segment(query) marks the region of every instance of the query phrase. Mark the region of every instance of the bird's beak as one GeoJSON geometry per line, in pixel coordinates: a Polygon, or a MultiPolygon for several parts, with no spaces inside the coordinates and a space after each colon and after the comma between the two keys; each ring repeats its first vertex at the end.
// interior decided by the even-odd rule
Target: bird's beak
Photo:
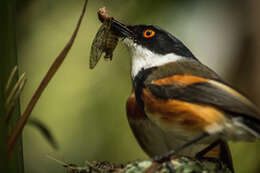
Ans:
{"type": "Polygon", "coordinates": [[[131,31],[127,25],[123,24],[116,20],[112,19],[111,28],[112,31],[118,36],[122,38],[131,38],[133,39],[135,35],[133,31],[131,31]]]}

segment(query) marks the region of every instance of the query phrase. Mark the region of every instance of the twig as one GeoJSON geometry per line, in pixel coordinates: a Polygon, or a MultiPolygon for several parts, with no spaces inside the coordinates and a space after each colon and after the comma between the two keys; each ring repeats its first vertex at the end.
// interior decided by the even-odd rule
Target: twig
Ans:
{"type": "Polygon", "coordinates": [[[10,158],[12,152],[16,142],[21,133],[35,105],[43,92],[47,85],[61,65],[73,44],[74,41],[76,37],[81,23],[86,10],[86,8],[88,0],[85,0],[85,1],[81,15],[79,19],[76,27],[69,41],[57,57],[51,66],[38,87],[31,99],[20,119],[17,124],[17,125],[12,132],[11,135],[8,140],[8,157],[10,158]]]}
{"type": "Polygon", "coordinates": [[[86,160],[85,165],[86,166],[82,167],[72,164],[67,163],[63,161],[57,159],[49,155],[47,155],[48,158],[62,165],[63,167],[71,169],[72,171],[79,172],[88,172],[87,170],[91,169],[90,168],[97,172],[98,173],[104,172],[102,171],[104,170],[102,170],[98,168],[97,168],[89,162],[87,161],[86,160]]]}
{"type": "Polygon", "coordinates": [[[49,155],[46,155],[46,157],[60,164],[64,167],[68,167],[72,169],[76,168],[75,167],[70,165],[71,164],[66,163],[63,161],[57,159],[49,155]]]}

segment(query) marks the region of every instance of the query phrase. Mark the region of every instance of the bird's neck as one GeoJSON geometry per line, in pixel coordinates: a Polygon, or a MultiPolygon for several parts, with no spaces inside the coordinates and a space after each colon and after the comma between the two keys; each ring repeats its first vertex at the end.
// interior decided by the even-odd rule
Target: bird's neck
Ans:
{"type": "Polygon", "coordinates": [[[154,53],[149,50],[144,48],[140,48],[140,50],[134,50],[136,51],[132,52],[131,63],[131,75],[133,80],[137,74],[142,70],[145,70],[153,67],[157,67],[173,62],[183,59],[183,57],[177,55],[172,53],[170,54],[162,55],[154,53]]]}

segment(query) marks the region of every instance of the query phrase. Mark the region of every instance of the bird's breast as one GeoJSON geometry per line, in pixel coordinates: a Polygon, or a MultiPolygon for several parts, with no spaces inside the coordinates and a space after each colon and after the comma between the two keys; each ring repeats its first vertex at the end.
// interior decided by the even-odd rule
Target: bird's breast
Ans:
{"type": "MultiPolygon", "coordinates": [[[[133,120],[131,116],[128,118],[130,126],[138,142],[143,150],[151,157],[165,154],[169,151],[174,150],[183,145],[187,142],[192,139],[196,136],[196,134],[190,135],[192,134],[188,133],[182,129],[176,128],[176,130],[174,131],[166,131],[157,126],[157,125],[148,119],[140,120],[142,119],[134,119],[133,120]]],[[[193,157],[200,151],[206,147],[206,144],[198,143],[200,144],[195,144],[181,151],[177,154],[193,157]]]]}
{"type": "MultiPolygon", "coordinates": [[[[161,125],[153,121],[147,116],[151,116],[151,113],[147,114],[137,103],[134,94],[132,93],[127,102],[127,115],[130,126],[138,142],[144,151],[150,156],[161,155],[171,150],[175,150],[177,148],[181,146],[190,140],[201,134],[200,131],[196,131],[188,130],[179,125],[171,126],[171,130],[167,130],[166,128],[161,127],[161,125]]],[[[179,154],[194,157],[196,153],[200,151],[206,146],[203,142],[199,144],[195,144],[187,149],[181,151],[179,154]]]]}

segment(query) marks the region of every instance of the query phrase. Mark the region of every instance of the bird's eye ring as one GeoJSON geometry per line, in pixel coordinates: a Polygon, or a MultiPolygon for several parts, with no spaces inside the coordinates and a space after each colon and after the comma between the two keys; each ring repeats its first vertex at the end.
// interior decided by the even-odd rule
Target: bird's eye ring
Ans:
{"type": "Polygon", "coordinates": [[[149,29],[148,29],[144,31],[143,36],[146,38],[150,38],[154,36],[155,34],[155,32],[153,30],[149,29]]]}

